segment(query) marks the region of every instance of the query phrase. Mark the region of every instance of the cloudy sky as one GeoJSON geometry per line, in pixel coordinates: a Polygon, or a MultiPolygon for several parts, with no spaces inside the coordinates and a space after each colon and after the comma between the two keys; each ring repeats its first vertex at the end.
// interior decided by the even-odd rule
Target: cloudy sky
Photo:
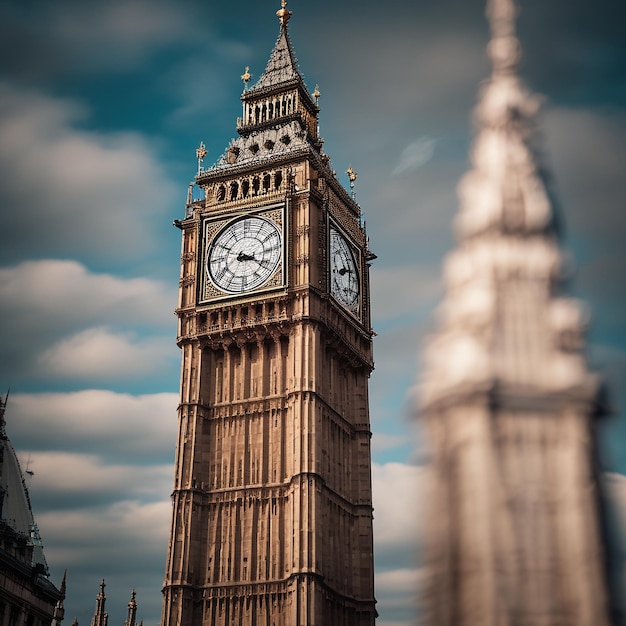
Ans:
{"type": "MultiPolygon", "coordinates": [[[[32,470],[31,493],[54,583],[68,570],[67,616],[89,624],[100,579],[106,578],[110,626],[121,626],[132,586],[136,588],[140,614],[147,626],[159,623],[173,471],[179,361],[174,314],[179,266],[180,231],[170,225],[183,215],[187,187],[196,171],[195,149],[202,139],[209,150],[206,166],[216,161],[234,134],[245,65],[256,78],[262,73],[278,33],[277,1],[209,2],[205,0],[63,0],[6,0],[0,6],[0,390],[11,387],[7,429],[25,468],[32,470]]],[[[451,223],[457,207],[455,186],[468,165],[472,110],[480,82],[488,75],[483,0],[293,2],[290,34],[308,87],[320,87],[320,124],[326,150],[346,187],[349,164],[359,173],[356,189],[377,260],[372,271],[376,369],[371,380],[377,592],[381,626],[409,626],[419,571],[411,552],[419,547],[421,463],[420,445],[411,422],[411,388],[419,374],[419,347],[433,323],[433,309],[441,297],[440,269],[443,257],[454,244],[451,223]]],[[[525,54],[521,73],[531,89],[546,96],[543,118],[546,152],[559,195],[565,250],[570,260],[571,293],[587,301],[593,320],[589,336],[589,359],[609,379],[614,416],[602,427],[602,461],[615,510],[626,512],[626,245],[626,48],[623,35],[626,7],[612,0],[524,0],[518,28],[525,54]]],[[[626,560],[626,543],[613,547],[618,559],[626,560]]]]}

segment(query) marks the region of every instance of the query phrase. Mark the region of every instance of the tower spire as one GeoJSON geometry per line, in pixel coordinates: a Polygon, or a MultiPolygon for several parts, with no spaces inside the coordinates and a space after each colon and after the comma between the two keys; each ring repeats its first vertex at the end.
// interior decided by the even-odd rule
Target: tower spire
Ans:
{"type": "Polygon", "coordinates": [[[64,607],[64,602],[66,595],[66,582],[67,570],[65,570],[64,573],[60,589],[60,596],[57,602],[54,610],[53,617],[52,626],[60,626],[61,622],[63,621],[65,612],[64,607]]]}
{"type": "Polygon", "coordinates": [[[136,626],[137,603],[136,600],[136,592],[133,587],[131,595],[131,598],[128,604],[128,613],[126,621],[124,622],[124,626],[136,626]]]}
{"type": "Polygon", "coordinates": [[[281,8],[277,12],[281,26],[279,35],[265,70],[251,90],[252,91],[271,88],[286,82],[295,81],[304,84],[302,77],[299,72],[297,63],[288,34],[287,24],[292,14],[286,7],[286,0],[281,0],[281,8]]]}
{"type": "Polygon", "coordinates": [[[494,229],[501,233],[529,235],[548,232],[552,228],[554,220],[552,201],[543,177],[543,168],[536,146],[535,118],[540,104],[540,98],[530,93],[517,75],[516,69],[521,55],[521,49],[515,34],[515,6],[512,0],[488,0],[487,13],[491,27],[492,37],[488,45],[488,52],[493,64],[493,73],[480,95],[475,115],[478,127],[471,158],[473,168],[464,176],[459,187],[460,211],[456,221],[459,238],[473,237],[494,229]]]}
{"type": "Polygon", "coordinates": [[[491,40],[488,46],[488,53],[493,65],[494,74],[514,71],[518,64],[521,57],[521,50],[515,29],[515,20],[517,13],[516,7],[513,0],[488,0],[486,14],[490,24],[491,34],[491,40]]]}
{"type": "Polygon", "coordinates": [[[104,579],[101,580],[99,592],[96,598],[96,608],[91,622],[91,626],[107,626],[108,619],[108,615],[105,611],[105,606],[106,598],[104,590],[105,588],[105,583],[104,579]]]}

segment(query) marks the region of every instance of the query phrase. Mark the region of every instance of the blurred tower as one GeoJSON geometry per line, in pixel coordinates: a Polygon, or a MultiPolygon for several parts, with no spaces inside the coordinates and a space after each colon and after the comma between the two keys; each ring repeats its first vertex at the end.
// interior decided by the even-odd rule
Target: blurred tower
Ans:
{"type": "Polygon", "coordinates": [[[472,167],[459,186],[460,210],[455,223],[459,244],[445,262],[446,297],[442,305],[439,328],[427,345],[420,407],[432,449],[433,494],[428,503],[431,520],[427,545],[428,569],[422,606],[424,623],[440,626],[578,625],[599,626],[610,623],[595,469],[594,422],[601,412],[599,380],[587,370],[582,352],[585,317],[576,303],[560,294],[562,259],[558,245],[553,206],[537,153],[534,119],[539,100],[528,93],[515,73],[521,52],[514,31],[515,8],[511,0],[489,0],[487,10],[493,36],[488,48],[494,73],[482,91],[476,111],[478,131],[472,154],[472,167]]]}
{"type": "Polygon", "coordinates": [[[189,194],[185,219],[174,223],[182,230],[178,341],[182,354],[179,424],[171,533],[166,568],[162,622],[164,626],[372,626],[376,615],[374,594],[368,378],[373,367],[368,282],[369,252],[359,206],[338,181],[318,133],[318,89],[310,95],[298,70],[288,33],[289,12],[282,0],[279,35],[263,75],[249,89],[250,71],[244,71],[243,115],[237,122],[237,135],[214,166],[203,170],[204,146],[198,148],[199,167],[195,182],[202,191],[201,201],[189,194]]]}

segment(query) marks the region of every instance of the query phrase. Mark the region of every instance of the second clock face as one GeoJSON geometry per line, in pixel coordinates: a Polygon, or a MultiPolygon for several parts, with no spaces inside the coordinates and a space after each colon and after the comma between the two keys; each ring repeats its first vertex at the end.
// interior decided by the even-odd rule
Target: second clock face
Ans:
{"type": "Polygon", "coordinates": [[[353,312],[358,314],[359,306],[359,296],[360,290],[358,270],[350,244],[336,229],[331,226],[330,231],[330,286],[331,294],[341,303],[353,312]]]}
{"type": "Polygon", "coordinates": [[[282,250],[281,235],[277,226],[268,219],[254,216],[240,219],[230,223],[218,233],[209,245],[207,257],[207,269],[210,279],[216,287],[228,293],[243,293],[260,287],[274,275],[281,259],[282,250]]]}

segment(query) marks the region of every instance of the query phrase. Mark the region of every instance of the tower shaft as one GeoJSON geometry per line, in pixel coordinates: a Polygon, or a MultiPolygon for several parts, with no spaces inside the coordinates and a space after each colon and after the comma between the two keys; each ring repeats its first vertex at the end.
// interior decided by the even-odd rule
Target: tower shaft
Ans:
{"type": "Polygon", "coordinates": [[[185,220],[181,222],[182,242],[178,341],[182,355],[179,426],[171,535],[167,560],[162,623],[166,626],[267,626],[371,626],[374,622],[372,511],[368,380],[373,367],[369,313],[368,252],[358,206],[334,177],[318,136],[317,106],[298,73],[287,32],[288,13],[284,3],[278,15],[282,28],[266,69],[254,86],[248,90],[249,71],[244,72],[243,117],[237,122],[238,135],[214,167],[200,172],[196,179],[204,198],[188,203],[185,220]]]}

